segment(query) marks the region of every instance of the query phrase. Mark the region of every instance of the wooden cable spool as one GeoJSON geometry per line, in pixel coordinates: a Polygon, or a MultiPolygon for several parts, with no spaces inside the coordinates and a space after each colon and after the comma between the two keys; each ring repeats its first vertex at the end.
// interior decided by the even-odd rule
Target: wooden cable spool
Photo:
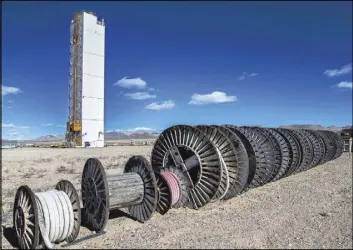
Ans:
{"type": "Polygon", "coordinates": [[[126,163],[123,174],[117,174],[112,171],[106,172],[98,159],[94,158],[89,158],[85,164],[82,176],[82,189],[83,217],[86,225],[90,230],[98,232],[103,231],[107,223],[109,216],[109,211],[114,209],[127,207],[131,216],[133,216],[137,221],[142,222],[149,220],[152,216],[157,207],[158,199],[157,181],[154,172],[146,159],[142,156],[132,156],[126,163]]]}

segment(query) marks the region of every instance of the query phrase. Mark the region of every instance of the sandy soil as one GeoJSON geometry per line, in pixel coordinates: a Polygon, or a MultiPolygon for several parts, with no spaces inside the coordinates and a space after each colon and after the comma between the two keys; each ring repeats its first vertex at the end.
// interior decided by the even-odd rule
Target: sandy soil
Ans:
{"type": "MultiPolygon", "coordinates": [[[[69,246],[68,248],[252,248],[352,248],[352,160],[348,154],[344,154],[340,158],[310,170],[249,191],[244,194],[230,200],[210,204],[197,211],[183,208],[170,210],[166,215],[155,214],[151,219],[143,224],[134,221],[120,212],[113,212],[106,228],[106,234],[69,246]]],[[[12,238],[10,227],[12,226],[12,208],[15,192],[20,185],[25,184],[32,188],[35,192],[52,189],[60,179],[66,179],[74,183],[75,187],[80,188],[80,178],[84,163],[88,157],[96,157],[101,160],[106,169],[115,168],[121,170],[129,157],[135,154],[143,155],[150,159],[151,146],[131,146],[129,147],[111,147],[99,149],[15,149],[2,151],[2,183],[3,237],[3,248],[11,248],[12,238]]],[[[82,226],[79,238],[93,234],[82,226]]],[[[64,242],[57,248],[63,247],[64,242]]]]}

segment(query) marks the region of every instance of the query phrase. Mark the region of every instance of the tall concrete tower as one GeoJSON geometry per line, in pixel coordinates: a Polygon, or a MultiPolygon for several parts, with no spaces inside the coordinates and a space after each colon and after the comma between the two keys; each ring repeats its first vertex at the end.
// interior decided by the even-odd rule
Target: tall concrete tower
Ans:
{"type": "Polygon", "coordinates": [[[75,146],[104,147],[104,81],[105,47],[105,29],[104,18],[100,22],[94,13],[82,11],[74,13],[74,18],[71,22],[70,29],[70,70],[69,93],[69,115],[67,125],[66,138],[67,146],[75,146]]]}

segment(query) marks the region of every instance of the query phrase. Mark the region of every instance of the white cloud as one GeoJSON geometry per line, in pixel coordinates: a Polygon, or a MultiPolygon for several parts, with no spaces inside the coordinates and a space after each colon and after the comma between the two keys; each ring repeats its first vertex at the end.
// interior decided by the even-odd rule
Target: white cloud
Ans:
{"type": "Polygon", "coordinates": [[[45,123],[47,124],[42,124],[42,126],[46,127],[50,127],[54,125],[51,123],[45,123]]]}
{"type": "Polygon", "coordinates": [[[167,100],[169,101],[160,102],[162,103],[154,102],[152,103],[147,105],[145,108],[146,109],[159,111],[160,110],[166,110],[171,109],[175,107],[175,104],[173,100],[167,100]]]}
{"type": "Polygon", "coordinates": [[[351,88],[352,90],[352,82],[344,81],[341,82],[336,85],[336,86],[340,88],[351,88]]]}
{"type": "Polygon", "coordinates": [[[21,90],[19,88],[15,87],[5,86],[0,87],[2,88],[2,95],[5,95],[3,96],[10,94],[17,94],[21,92],[21,90]]]}
{"type": "Polygon", "coordinates": [[[12,123],[6,123],[1,125],[3,126],[1,127],[9,128],[13,128],[16,126],[12,123]]]}
{"type": "Polygon", "coordinates": [[[125,88],[134,88],[134,87],[142,89],[146,87],[147,85],[147,83],[143,80],[140,78],[133,78],[129,79],[126,77],[124,77],[113,84],[113,86],[117,86],[125,88]]]}
{"type": "Polygon", "coordinates": [[[241,76],[237,79],[242,80],[246,79],[245,78],[245,76],[241,76]]]}
{"type": "Polygon", "coordinates": [[[148,88],[148,91],[154,92],[158,92],[159,90],[160,89],[152,88],[148,88]]]}
{"type": "Polygon", "coordinates": [[[132,99],[139,100],[149,99],[156,98],[156,95],[152,95],[147,92],[136,92],[132,93],[127,93],[123,95],[126,96],[132,99]]]}
{"type": "Polygon", "coordinates": [[[189,104],[201,105],[214,103],[218,103],[233,102],[237,100],[237,97],[235,96],[227,96],[227,94],[223,92],[215,91],[210,94],[202,94],[204,95],[199,94],[195,94],[191,96],[191,102],[190,100],[189,104]]]}
{"type": "Polygon", "coordinates": [[[8,100],[8,103],[13,104],[13,100],[8,100]]]}
{"type": "Polygon", "coordinates": [[[62,128],[67,127],[65,125],[59,124],[55,126],[57,127],[61,127],[62,128]]]}
{"type": "Polygon", "coordinates": [[[258,75],[258,73],[250,73],[250,74],[246,72],[241,73],[243,74],[237,79],[241,81],[242,80],[244,80],[249,77],[253,77],[258,75]]]}
{"type": "Polygon", "coordinates": [[[26,126],[22,126],[16,125],[12,123],[3,123],[2,126],[4,128],[25,128],[23,129],[28,128],[30,127],[26,126]]]}
{"type": "Polygon", "coordinates": [[[352,72],[352,63],[348,64],[347,64],[343,66],[339,69],[329,69],[324,71],[324,74],[329,77],[333,77],[342,75],[347,74],[351,72],[352,72]]]}

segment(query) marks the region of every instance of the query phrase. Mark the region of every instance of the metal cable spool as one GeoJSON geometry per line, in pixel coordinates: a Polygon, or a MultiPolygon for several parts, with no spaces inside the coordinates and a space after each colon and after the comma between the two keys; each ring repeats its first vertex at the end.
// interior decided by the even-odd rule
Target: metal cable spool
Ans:
{"type": "MultiPolygon", "coordinates": [[[[243,145],[245,149],[246,153],[246,158],[248,162],[248,177],[246,181],[246,183],[242,189],[240,189],[240,193],[243,193],[247,191],[254,178],[256,171],[256,159],[255,152],[250,142],[244,134],[237,130],[235,126],[231,125],[222,125],[224,126],[220,126],[230,132],[229,136],[234,136],[233,139],[234,141],[239,143],[239,145],[243,145]]],[[[245,156],[241,158],[245,159],[245,156]]]]}
{"type": "Polygon", "coordinates": [[[321,145],[318,137],[313,133],[309,130],[303,129],[299,131],[302,132],[308,138],[312,145],[313,149],[313,155],[314,155],[313,159],[311,163],[308,167],[307,169],[313,168],[314,167],[318,165],[323,157],[322,153],[321,145]]]}
{"type": "Polygon", "coordinates": [[[237,127],[229,125],[225,126],[229,128],[236,133],[240,133],[244,135],[250,144],[252,148],[252,154],[256,157],[254,157],[256,169],[255,174],[250,184],[247,188],[254,188],[262,185],[266,183],[272,175],[274,166],[275,157],[273,151],[273,147],[267,138],[261,132],[261,131],[252,127],[237,127]]]}
{"type": "Polygon", "coordinates": [[[214,125],[211,127],[215,127],[223,133],[225,137],[229,139],[232,144],[228,146],[231,148],[230,154],[234,156],[230,159],[234,160],[227,164],[232,164],[232,168],[229,168],[230,176],[230,186],[228,191],[222,199],[226,200],[232,198],[241,193],[243,189],[247,186],[249,175],[249,159],[248,155],[247,150],[241,138],[233,132],[228,127],[214,125]],[[234,174],[232,170],[232,169],[234,168],[234,174]]]}
{"type": "Polygon", "coordinates": [[[205,205],[212,200],[213,200],[217,192],[221,182],[222,170],[220,159],[216,148],[201,131],[194,127],[185,125],[176,125],[178,126],[173,126],[163,131],[156,140],[153,147],[151,159],[152,167],[155,171],[159,172],[168,166],[172,166],[181,170],[188,176],[192,187],[189,193],[188,201],[191,205],[192,208],[197,209],[205,205]]]}
{"type": "Polygon", "coordinates": [[[282,154],[279,142],[276,139],[272,133],[266,128],[264,128],[256,127],[256,129],[260,130],[267,138],[272,145],[275,158],[273,171],[271,176],[268,180],[268,182],[274,181],[275,178],[279,173],[281,169],[282,155],[282,154]]]}
{"type": "Polygon", "coordinates": [[[13,217],[13,222],[18,242],[20,249],[35,249],[39,245],[43,245],[50,250],[56,247],[53,243],[58,243],[64,241],[71,242],[75,240],[79,233],[81,222],[80,204],[78,195],[74,187],[69,181],[63,180],[58,183],[55,190],[51,190],[44,192],[35,193],[27,186],[22,186],[18,189],[15,197],[13,217]]]}
{"type": "Polygon", "coordinates": [[[317,146],[319,147],[320,151],[320,159],[318,163],[319,166],[325,162],[325,157],[326,151],[325,144],[323,139],[316,130],[306,130],[310,133],[316,138],[318,144],[317,146]]]}
{"type": "Polygon", "coordinates": [[[83,216],[86,226],[92,231],[100,232],[104,230],[108,220],[110,210],[127,207],[131,216],[141,223],[150,219],[157,207],[158,198],[157,189],[157,182],[154,173],[146,159],[142,156],[132,156],[126,163],[123,174],[118,174],[113,171],[105,172],[104,168],[99,160],[95,158],[88,159],[85,164],[82,176],[82,200],[84,208],[83,216]]]}
{"type": "Polygon", "coordinates": [[[321,137],[324,142],[325,146],[325,151],[324,162],[328,162],[328,161],[332,160],[336,152],[337,148],[337,146],[334,139],[324,130],[317,130],[318,135],[321,137]]]}
{"type": "Polygon", "coordinates": [[[292,129],[291,131],[298,140],[300,144],[303,156],[303,160],[301,164],[298,169],[293,173],[296,173],[301,172],[307,169],[311,164],[313,160],[314,156],[313,149],[312,145],[310,141],[303,133],[298,130],[292,129]]]}
{"type": "Polygon", "coordinates": [[[266,129],[264,129],[273,135],[279,147],[280,152],[278,156],[280,160],[279,161],[280,167],[278,173],[273,177],[273,181],[275,181],[281,178],[287,171],[289,167],[289,163],[290,159],[289,154],[289,144],[284,137],[279,132],[274,129],[270,128],[266,129]]]}
{"type": "MultiPolygon", "coordinates": [[[[192,184],[188,176],[180,169],[176,168],[172,166],[168,166],[163,169],[162,168],[160,173],[169,172],[173,174],[174,178],[176,178],[178,183],[179,193],[180,193],[179,198],[173,205],[170,205],[174,208],[178,208],[187,206],[188,204],[189,193],[192,187],[192,184]]],[[[172,188],[170,184],[168,186],[170,190],[172,188]]]]}
{"type": "Polygon", "coordinates": [[[335,138],[336,142],[336,151],[334,156],[333,159],[335,159],[339,158],[342,154],[344,150],[344,141],[340,135],[339,134],[332,131],[328,131],[328,133],[329,133],[335,138]]]}
{"type": "Polygon", "coordinates": [[[286,140],[290,148],[289,153],[290,151],[290,159],[291,163],[289,164],[289,168],[283,176],[284,177],[286,177],[290,175],[296,171],[300,166],[303,160],[303,157],[301,147],[299,141],[289,129],[277,128],[278,129],[274,129],[281,134],[286,140]]]}
{"type": "Polygon", "coordinates": [[[200,125],[196,127],[204,133],[207,137],[216,147],[218,149],[221,162],[222,170],[222,179],[221,184],[216,194],[214,201],[216,200],[223,199],[229,191],[229,188],[234,186],[237,179],[238,170],[237,157],[236,153],[237,151],[233,144],[231,140],[227,135],[223,133],[221,129],[220,129],[215,126],[210,126],[200,125]]]}

